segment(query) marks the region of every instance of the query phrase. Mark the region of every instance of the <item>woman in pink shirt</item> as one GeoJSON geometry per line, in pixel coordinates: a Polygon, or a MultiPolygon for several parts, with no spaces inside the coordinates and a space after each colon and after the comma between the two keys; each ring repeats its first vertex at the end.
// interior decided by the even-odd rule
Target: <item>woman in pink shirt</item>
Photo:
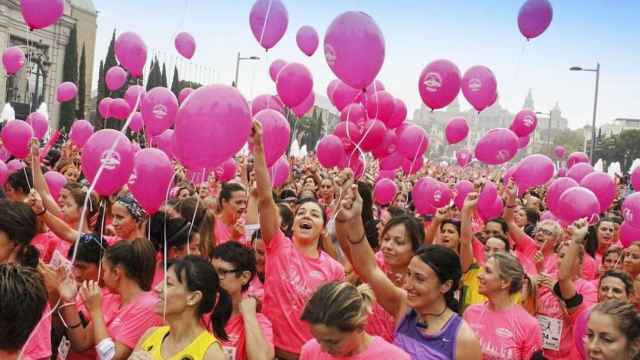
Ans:
{"type": "Polygon", "coordinates": [[[333,359],[358,360],[381,359],[409,360],[410,356],[399,348],[387,342],[380,337],[370,335],[364,330],[368,317],[371,313],[374,296],[372,290],[366,285],[355,286],[346,282],[331,282],[318,289],[308,302],[302,315],[302,319],[310,324],[311,329],[314,339],[308,341],[302,348],[300,360],[329,360],[333,359]]]}
{"type": "Polygon", "coordinates": [[[263,313],[257,312],[258,300],[246,295],[252,280],[256,274],[256,260],[252,250],[236,242],[228,242],[213,249],[212,258],[212,263],[220,279],[221,285],[230,295],[233,309],[231,317],[225,328],[228,335],[228,340],[222,343],[229,360],[270,360],[274,359],[273,332],[271,323],[263,313]]]}
{"type": "Polygon", "coordinates": [[[226,183],[222,185],[219,197],[219,206],[220,212],[216,219],[215,226],[215,239],[217,243],[213,245],[219,245],[229,241],[236,241],[248,246],[248,241],[244,235],[244,218],[247,208],[248,198],[246,189],[240,183],[226,183]]]}
{"type": "Polygon", "coordinates": [[[584,343],[588,357],[588,359],[601,360],[637,359],[640,353],[638,345],[640,338],[640,317],[636,308],[633,305],[614,300],[599,304],[594,308],[588,320],[586,334],[584,343]]]}
{"type": "Polygon", "coordinates": [[[609,218],[602,218],[596,225],[590,228],[585,245],[585,250],[590,256],[594,258],[597,264],[601,264],[603,255],[610,247],[614,245],[617,240],[617,234],[614,220],[609,218]]]}
{"type": "Polygon", "coordinates": [[[92,318],[86,325],[81,321],[75,301],[61,306],[60,312],[67,327],[72,349],[77,352],[82,352],[94,347],[101,358],[111,356],[115,359],[127,359],[140,338],[148,328],[161,324],[161,318],[154,313],[153,306],[158,300],[150,291],[155,268],[155,251],[152,244],[147,239],[139,239],[135,241],[120,241],[107,250],[102,261],[102,278],[104,285],[111,293],[119,295],[121,304],[114,314],[103,314],[103,296],[97,281],[84,282],[80,290],[82,299],[92,318]]]}
{"type": "Polygon", "coordinates": [[[262,135],[262,128],[259,122],[253,122],[252,139],[253,147],[261,234],[266,247],[265,294],[263,309],[264,313],[272,321],[274,332],[274,342],[277,357],[285,359],[297,359],[303,344],[311,338],[310,330],[300,319],[304,306],[315,290],[327,282],[344,279],[344,268],[318,247],[326,225],[326,219],[324,211],[318,203],[312,200],[301,202],[295,214],[292,239],[287,239],[280,229],[278,208],[272,197],[272,187],[265,159],[262,135]]]}
{"type": "Polygon", "coordinates": [[[111,224],[115,232],[116,241],[121,240],[134,240],[140,238],[145,238],[143,226],[147,217],[146,212],[130,194],[126,194],[117,198],[111,207],[111,214],[112,220],[111,224]]]}
{"type": "Polygon", "coordinates": [[[466,309],[464,317],[480,340],[482,348],[482,358],[486,360],[528,360],[542,351],[542,341],[538,321],[519,305],[514,303],[512,295],[520,291],[523,284],[524,273],[522,267],[513,255],[502,253],[496,253],[486,261],[479,276],[479,293],[487,297],[488,302],[483,304],[475,304],[466,309]]]}

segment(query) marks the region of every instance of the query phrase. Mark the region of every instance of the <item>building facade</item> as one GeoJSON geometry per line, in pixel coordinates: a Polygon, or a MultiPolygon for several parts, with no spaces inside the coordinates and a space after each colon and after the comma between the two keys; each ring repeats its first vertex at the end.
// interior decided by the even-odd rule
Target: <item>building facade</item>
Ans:
{"type": "Polygon", "coordinates": [[[603,137],[617,135],[626,130],[640,130],[640,118],[614,118],[611,122],[600,127],[599,132],[603,137]]]}
{"type": "Polygon", "coordinates": [[[91,85],[93,81],[93,70],[97,25],[97,12],[92,0],[65,0],[64,14],[57,23],[44,29],[29,31],[24,22],[20,9],[19,0],[0,0],[0,52],[10,46],[20,46],[27,57],[27,61],[22,69],[14,76],[0,76],[0,104],[11,103],[16,113],[16,118],[23,119],[31,112],[36,110],[43,103],[47,105],[50,121],[50,128],[58,128],[60,107],[56,100],[56,88],[62,82],[65,48],[69,41],[69,36],[73,27],[77,26],[78,46],[78,64],[84,45],[86,61],[86,99],[91,99],[91,85]]]}

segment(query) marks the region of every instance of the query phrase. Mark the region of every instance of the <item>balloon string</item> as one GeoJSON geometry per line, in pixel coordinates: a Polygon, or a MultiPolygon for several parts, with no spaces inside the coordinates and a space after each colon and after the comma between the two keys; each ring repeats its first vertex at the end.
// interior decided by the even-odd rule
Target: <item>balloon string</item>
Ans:
{"type": "Polygon", "coordinates": [[[524,58],[525,51],[529,42],[525,39],[522,44],[520,54],[517,56],[515,73],[514,76],[514,80],[516,84],[519,77],[520,72],[522,63],[524,58]]]}
{"type": "MultiPolygon", "coordinates": [[[[349,124],[350,118],[351,106],[358,97],[358,96],[363,95],[365,98],[365,104],[366,102],[366,92],[363,91],[361,94],[359,91],[348,106],[347,116],[346,123],[346,132],[347,138],[351,143],[355,145],[353,152],[349,156],[347,160],[347,167],[350,167],[352,157],[358,149],[362,154],[362,148],[361,150],[360,145],[365,137],[366,136],[362,136],[359,143],[356,144],[351,138],[349,128],[350,128],[349,124]]],[[[368,114],[365,107],[365,119],[368,120],[368,114]]]]}
{"type": "MultiPolygon", "coordinates": [[[[415,156],[414,157],[411,163],[409,168],[409,172],[407,175],[408,177],[411,176],[413,168],[413,166],[415,163],[417,159],[419,152],[420,154],[420,149],[424,141],[424,137],[420,137],[420,142],[416,150],[415,156]]],[[[418,168],[416,171],[419,170],[418,168]]]]}
{"type": "MultiPolygon", "coordinates": [[[[187,255],[190,255],[190,243],[191,235],[193,228],[198,208],[199,208],[200,199],[201,197],[199,193],[200,189],[198,189],[198,193],[196,199],[196,204],[194,212],[190,223],[187,240],[188,241],[187,246],[187,255]]],[[[204,168],[203,167],[202,174],[202,178],[205,182],[209,179],[205,179],[205,173],[206,169],[204,168]]],[[[165,272],[165,278],[166,276],[166,270],[165,272]]]]}
{"type": "Polygon", "coordinates": [[[265,18],[261,33],[260,40],[259,42],[262,46],[263,39],[266,29],[270,15],[273,0],[269,0],[269,2],[265,18]]]}

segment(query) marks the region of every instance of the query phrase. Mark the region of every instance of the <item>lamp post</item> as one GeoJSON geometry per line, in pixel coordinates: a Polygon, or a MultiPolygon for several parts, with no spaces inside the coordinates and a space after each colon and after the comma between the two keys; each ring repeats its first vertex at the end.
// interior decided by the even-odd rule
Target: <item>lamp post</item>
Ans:
{"type": "Polygon", "coordinates": [[[595,72],[596,74],[595,94],[593,112],[591,141],[590,154],[592,164],[594,160],[593,156],[594,156],[596,137],[596,119],[598,99],[599,83],[600,70],[600,66],[599,61],[595,69],[587,69],[577,66],[570,67],[570,71],[582,71],[595,72]]]}
{"type": "Polygon", "coordinates": [[[246,57],[241,57],[241,55],[239,51],[237,54],[236,69],[235,76],[235,80],[233,86],[237,88],[238,86],[239,71],[240,61],[245,60],[260,60],[260,58],[256,56],[246,57]]]}

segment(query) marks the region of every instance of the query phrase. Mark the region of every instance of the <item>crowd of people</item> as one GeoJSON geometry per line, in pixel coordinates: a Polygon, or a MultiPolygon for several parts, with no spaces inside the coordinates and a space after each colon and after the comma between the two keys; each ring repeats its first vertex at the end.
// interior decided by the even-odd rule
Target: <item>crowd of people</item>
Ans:
{"type": "Polygon", "coordinates": [[[169,199],[159,212],[148,215],[126,188],[108,199],[91,192],[79,166],[80,150],[67,143],[60,152],[41,153],[39,142],[34,140],[24,167],[12,173],[4,185],[0,209],[0,359],[218,359],[222,360],[317,359],[640,359],[640,238],[624,249],[618,239],[621,221],[620,200],[629,193],[628,185],[618,179],[618,199],[593,225],[584,219],[562,226],[557,220],[539,220],[545,206],[546,185],[519,194],[516,184],[502,179],[503,169],[475,164],[464,167],[428,162],[414,175],[395,174],[398,190],[390,205],[375,204],[372,193],[377,174],[375,162],[369,162],[364,175],[356,180],[350,170],[324,169],[312,155],[290,159],[292,171],[286,184],[274,189],[266,162],[260,122],[254,122],[251,136],[252,154],[238,156],[237,178],[220,185],[214,174],[200,184],[191,184],[178,163],[169,199]],[[459,208],[451,203],[429,215],[417,214],[411,190],[418,178],[428,175],[452,187],[462,179],[475,185],[459,208]],[[505,206],[502,215],[484,220],[478,213],[479,194],[488,181],[496,183],[505,206]],[[43,174],[53,168],[68,179],[59,194],[52,193],[43,174]]]}

